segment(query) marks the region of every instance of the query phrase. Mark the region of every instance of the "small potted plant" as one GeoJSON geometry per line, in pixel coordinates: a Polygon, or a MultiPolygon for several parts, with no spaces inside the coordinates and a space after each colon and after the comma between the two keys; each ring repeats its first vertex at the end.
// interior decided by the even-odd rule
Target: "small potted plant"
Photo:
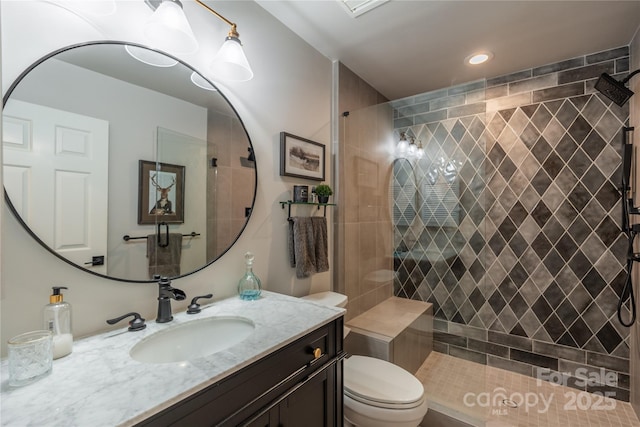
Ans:
{"type": "Polygon", "coordinates": [[[330,186],[325,184],[321,184],[315,187],[315,192],[318,197],[318,202],[324,204],[328,203],[329,195],[330,197],[333,193],[333,192],[330,186]]]}

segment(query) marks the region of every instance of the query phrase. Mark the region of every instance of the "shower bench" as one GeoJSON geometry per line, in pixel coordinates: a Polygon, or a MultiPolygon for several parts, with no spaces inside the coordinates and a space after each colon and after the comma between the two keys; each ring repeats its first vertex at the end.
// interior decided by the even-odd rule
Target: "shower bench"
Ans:
{"type": "Polygon", "coordinates": [[[433,308],[431,303],[395,297],[391,297],[347,322],[346,325],[351,331],[345,340],[345,347],[348,354],[371,356],[389,361],[412,373],[416,372],[433,349],[433,308]]]}

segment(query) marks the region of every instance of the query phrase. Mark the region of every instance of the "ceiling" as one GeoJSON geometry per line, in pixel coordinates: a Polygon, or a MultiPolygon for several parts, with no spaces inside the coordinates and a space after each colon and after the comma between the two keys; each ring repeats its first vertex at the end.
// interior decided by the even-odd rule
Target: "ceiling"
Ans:
{"type": "Polygon", "coordinates": [[[493,77],[552,63],[629,44],[640,25],[640,1],[448,1],[392,0],[355,18],[350,16],[338,0],[256,0],[262,7],[328,58],[340,61],[390,100],[401,98],[488,77],[493,77]],[[479,50],[490,50],[495,56],[490,62],[473,67],[464,63],[466,57],[479,50]]]}

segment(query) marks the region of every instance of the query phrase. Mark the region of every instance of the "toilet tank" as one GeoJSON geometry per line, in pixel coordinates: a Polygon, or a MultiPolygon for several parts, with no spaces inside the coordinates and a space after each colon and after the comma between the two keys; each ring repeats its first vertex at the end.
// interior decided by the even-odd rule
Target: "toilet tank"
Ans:
{"type": "Polygon", "coordinates": [[[344,308],[346,307],[348,301],[348,297],[342,294],[330,291],[323,292],[312,294],[300,298],[310,301],[314,302],[321,305],[328,306],[344,308]]]}

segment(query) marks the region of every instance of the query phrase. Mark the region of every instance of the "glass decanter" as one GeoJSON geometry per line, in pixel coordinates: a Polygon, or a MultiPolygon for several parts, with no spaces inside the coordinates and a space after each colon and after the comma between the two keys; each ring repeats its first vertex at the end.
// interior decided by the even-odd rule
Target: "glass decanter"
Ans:
{"type": "Polygon", "coordinates": [[[254,256],[250,251],[245,254],[246,271],[244,275],[240,280],[238,284],[238,294],[242,300],[255,300],[259,298],[261,293],[261,280],[253,273],[252,268],[254,256]]]}

